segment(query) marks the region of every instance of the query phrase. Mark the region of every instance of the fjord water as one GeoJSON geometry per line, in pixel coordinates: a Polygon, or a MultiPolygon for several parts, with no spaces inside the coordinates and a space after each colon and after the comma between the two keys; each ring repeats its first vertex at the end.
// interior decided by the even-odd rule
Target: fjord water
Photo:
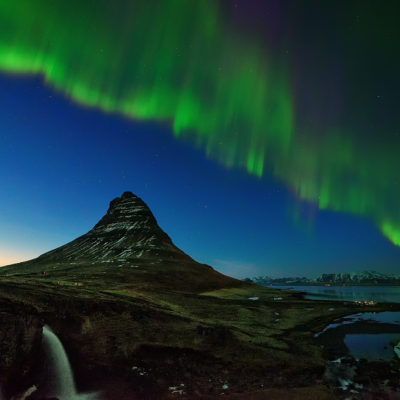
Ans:
{"type": "Polygon", "coordinates": [[[381,303],[383,302],[396,303],[400,303],[400,286],[332,286],[328,287],[324,286],[273,286],[273,288],[284,289],[291,289],[308,293],[305,298],[313,300],[325,300],[362,301],[372,301],[381,303]]]}
{"type": "Polygon", "coordinates": [[[48,326],[43,326],[43,343],[49,365],[49,371],[51,383],[50,393],[47,393],[47,396],[52,396],[61,400],[100,400],[96,393],[78,394],[76,388],[72,368],[65,350],[60,340],[48,326]]]}

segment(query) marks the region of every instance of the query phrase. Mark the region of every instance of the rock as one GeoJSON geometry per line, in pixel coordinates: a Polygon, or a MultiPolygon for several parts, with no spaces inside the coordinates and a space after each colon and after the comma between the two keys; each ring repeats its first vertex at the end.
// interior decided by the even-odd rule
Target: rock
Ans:
{"type": "Polygon", "coordinates": [[[37,391],[38,387],[36,385],[32,385],[34,386],[29,387],[22,395],[17,397],[17,400],[28,400],[32,398],[31,395],[37,391]]]}
{"type": "Polygon", "coordinates": [[[207,341],[215,344],[222,345],[227,344],[231,340],[233,336],[230,330],[225,327],[221,326],[197,326],[197,333],[204,337],[207,341]]]}
{"type": "Polygon", "coordinates": [[[7,304],[0,303],[0,385],[3,389],[6,396],[21,391],[21,387],[28,389],[32,384],[31,379],[32,370],[40,350],[42,331],[42,324],[35,310],[17,303],[13,304],[7,304]]]}
{"type": "Polygon", "coordinates": [[[396,345],[395,345],[393,349],[397,357],[400,359],[400,340],[399,343],[396,345]]]}

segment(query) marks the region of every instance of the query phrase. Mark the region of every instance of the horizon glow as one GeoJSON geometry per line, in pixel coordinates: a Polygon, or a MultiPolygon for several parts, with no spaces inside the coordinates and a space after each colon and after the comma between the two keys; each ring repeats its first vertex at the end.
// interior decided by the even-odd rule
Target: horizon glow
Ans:
{"type": "Polygon", "coordinates": [[[37,255],[25,255],[23,256],[19,254],[12,252],[10,253],[2,249],[0,249],[0,267],[1,267],[21,262],[37,257],[37,255]]]}

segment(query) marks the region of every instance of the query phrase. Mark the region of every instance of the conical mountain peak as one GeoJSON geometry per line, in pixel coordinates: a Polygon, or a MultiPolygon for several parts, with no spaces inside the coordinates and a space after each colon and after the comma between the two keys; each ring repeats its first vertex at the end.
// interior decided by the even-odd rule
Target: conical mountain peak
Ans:
{"type": "Polygon", "coordinates": [[[138,197],[129,191],[111,201],[108,211],[92,230],[86,234],[63,246],[40,256],[37,260],[43,262],[120,262],[144,260],[149,261],[158,261],[180,259],[190,260],[192,259],[176,247],[168,236],[159,226],[149,207],[138,197]]]}
{"type": "Polygon", "coordinates": [[[147,222],[153,225],[157,223],[152,213],[146,204],[137,196],[130,192],[126,192],[120,197],[118,197],[111,201],[107,213],[98,223],[93,229],[96,230],[106,229],[107,231],[118,230],[128,230],[133,229],[138,225],[138,221],[147,222]]]}

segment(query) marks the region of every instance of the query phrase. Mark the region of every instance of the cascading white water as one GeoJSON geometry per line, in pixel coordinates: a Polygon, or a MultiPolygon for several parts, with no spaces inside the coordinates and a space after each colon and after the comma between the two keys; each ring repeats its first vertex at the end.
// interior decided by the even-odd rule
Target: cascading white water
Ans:
{"type": "Polygon", "coordinates": [[[62,344],[59,339],[48,326],[43,326],[43,342],[48,359],[51,377],[51,393],[47,393],[48,396],[52,396],[62,400],[94,400],[99,398],[97,393],[79,394],[77,393],[72,370],[68,357],[62,344]]]}
{"type": "Polygon", "coordinates": [[[59,398],[62,400],[67,400],[74,399],[77,395],[72,369],[66,353],[61,342],[48,326],[43,326],[43,343],[45,347],[49,362],[49,366],[52,374],[52,390],[55,393],[48,393],[51,395],[59,398]]]}

